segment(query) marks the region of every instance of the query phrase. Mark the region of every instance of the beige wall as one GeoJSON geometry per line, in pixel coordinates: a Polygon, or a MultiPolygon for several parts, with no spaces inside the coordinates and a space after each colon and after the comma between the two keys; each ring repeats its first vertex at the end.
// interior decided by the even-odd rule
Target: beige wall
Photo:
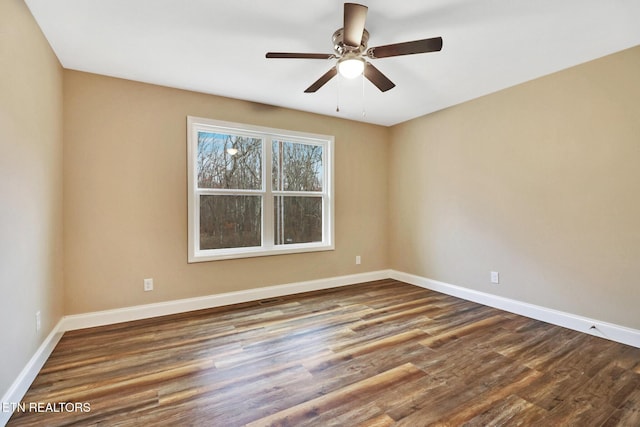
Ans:
{"type": "Polygon", "coordinates": [[[241,101],[65,70],[64,156],[65,268],[65,312],[71,314],[136,305],[378,270],[387,268],[387,128],[241,101]],[[187,115],[307,132],[335,135],[335,181],[336,251],[187,264],[186,121],[187,115]],[[154,292],[142,292],[145,277],[155,278],[154,292]],[[355,255],[362,255],[362,265],[355,266],[355,255]]]}
{"type": "Polygon", "coordinates": [[[640,82],[640,47],[635,48],[392,127],[391,133],[390,160],[390,256],[392,268],[452,284],[640,329],[640,82]],[[501,285],[489,283],[491,269],[501,272],[501,285]]]}
{"type": "Polygon", "coordinates": [[[62,69],[22,0],[1,0],[0,5],[0,326],[0,395],[5,393],[62,315],[62,69]],[[35,313],[39,310],[42,315],[42,329],[36,333],[35,313]]]}

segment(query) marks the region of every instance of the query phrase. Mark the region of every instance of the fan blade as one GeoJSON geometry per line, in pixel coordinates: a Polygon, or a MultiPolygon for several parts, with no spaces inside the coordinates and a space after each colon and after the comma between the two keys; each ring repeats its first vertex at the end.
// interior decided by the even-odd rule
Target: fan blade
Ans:
{"type": "Polygon", "coordinates": [[[334,54],[307,53],[297,53],[275,52],[269,52],[266,54],[266,58],[274,58],[297,59],[329,59],[336,58],[334,54]]]}
{"type": "Polygon", "coordinates": [[[441,37],[432,38],[401,43],[393,44],[370,48],[367,52],[367,55],[372,58],[382,58],[398,56],[431,52],[440,51],[443,45],[443,41],[441,37]]]}
{"type": "Polygon", "coordinates": [[[391,81],[381,72],[375,67],[371,64],[367,62],[364,72],[364,76],[376,86],[380,91],[385,92],[395,87],[395,84],[391,81]]]}
{"type": "Polygon", "coordinates": [[[343,29],[344,33],[343,40],[345,45],[356,48],[360,47],[365,26],[366,17],[368,8],[362,5],[353,3],[344,3],[344,22],[343,29]]]}
{"type": "Polygon", "coordinates": [[[315,92],[323,86],[332,78],[337,74],[337,68],[334,66],[326,73],[322,76],[308,88],[303,92],[307,93],[311,93],[315,92]]]}

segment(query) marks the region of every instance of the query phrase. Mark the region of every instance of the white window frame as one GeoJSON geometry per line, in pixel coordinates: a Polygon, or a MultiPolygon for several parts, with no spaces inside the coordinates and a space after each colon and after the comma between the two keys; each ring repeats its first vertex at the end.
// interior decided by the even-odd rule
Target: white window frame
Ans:
{"type": "Polygon", "coordinates": [[[187,158],[188,186],[188,263],[309,252],[334,250],[334,181],[333,177],[334,153],[334,136],[298,132],[204,118],[187,116],[187,158]],[[262,189],[256,190],[199,189],[197,181],[197,163],[198,135],[199,131],[238,134],[262,139],[262,189]],[[202,194],[225,195],[262,195],[262,246],[248,247],[200,250],[200,198],[202,194]],[[272,187],[272,140],[318,145],[323,146],[323,188],[321,192],[274,191],[272,187]],[[279,195],[294,196],[313,196],[322,197],[323,232],[322,241],[318,242],[275,245],[274,214],[274,197],[279,195]]]}

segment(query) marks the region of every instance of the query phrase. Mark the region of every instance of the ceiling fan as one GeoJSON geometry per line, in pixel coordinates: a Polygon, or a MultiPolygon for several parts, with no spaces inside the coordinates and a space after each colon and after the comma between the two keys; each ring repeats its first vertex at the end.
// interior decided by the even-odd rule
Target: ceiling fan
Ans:
{"type": "Polygon", "coordinates": [[[394,83],[370,63],[367,59],[374,59],[439,51],[442,49],[443,42],[441,37],[432,38],[368,48],[369,33],[365,28],[365,24],[368,7],[353,3],[344,3],[344,22],[343,27],[334,32],[332,38],[335,54],[307,53],[267,52],[266,58],[303,59],[337,59],[337,64],[304,91],[307,93],[314,93],[339,73],[348,78],[353,78],[362,74],[377,87],[380,91],[385,92],[395,87],[394,83]]]}

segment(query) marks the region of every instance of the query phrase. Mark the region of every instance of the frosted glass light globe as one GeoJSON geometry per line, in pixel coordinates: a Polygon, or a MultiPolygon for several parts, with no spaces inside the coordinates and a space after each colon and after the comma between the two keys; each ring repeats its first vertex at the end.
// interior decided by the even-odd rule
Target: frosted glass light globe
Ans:
{"type": "Polygon", "coordinates": [[[357,57],[347,57],[339,60],[337,65],[338,71],[344,78],[352,79],[362,74],[365,66],[365,62],[363,58],[357,57]]]}

